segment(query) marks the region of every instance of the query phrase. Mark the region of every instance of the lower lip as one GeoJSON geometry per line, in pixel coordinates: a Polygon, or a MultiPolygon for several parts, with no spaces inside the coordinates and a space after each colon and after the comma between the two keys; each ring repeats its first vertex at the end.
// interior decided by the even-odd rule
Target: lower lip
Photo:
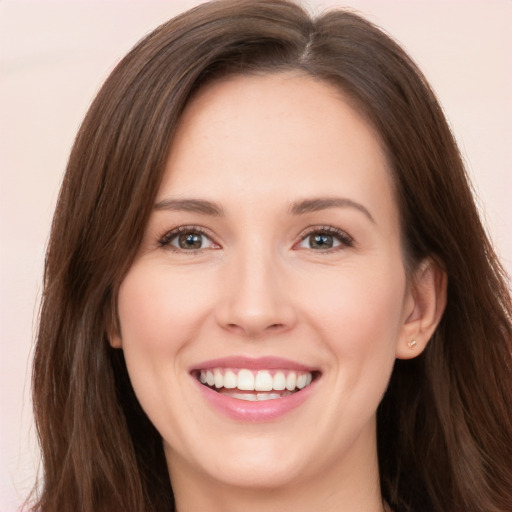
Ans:
{"type": "Polygon", "coordinates": [[[201,383],[193,377],[198,386],[200,391],[204,397],[214,409],[231,418],[239,421],[252,422],[261,422],[274,420],[288,413],[303,404],[311,394],[316,386],[316,380],[306,387],[290,395],[280,398],[268,400],[256,401],[248,401],[231,397],[215,391],[201,383]]]}

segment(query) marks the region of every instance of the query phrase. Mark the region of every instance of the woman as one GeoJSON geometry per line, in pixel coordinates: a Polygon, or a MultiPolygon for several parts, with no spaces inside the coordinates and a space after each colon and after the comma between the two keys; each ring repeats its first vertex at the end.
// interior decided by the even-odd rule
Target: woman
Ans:
{"type": "Polygon", "coordinates": [[[313,20],[292,2],[222,1],[202,5],[168,22],[144,39],[117,66],[97,96],[77,136],[58,203],[48,251],[41,321],[34,365],[34,406],[44,459],[44,486],[36,510],[226,510],[504,511],[512,509],[511,304],[503,272],[481,226],[456,146],[433,92],[403,50],[372,25],[351,13],[336,10],[313,20]]]}

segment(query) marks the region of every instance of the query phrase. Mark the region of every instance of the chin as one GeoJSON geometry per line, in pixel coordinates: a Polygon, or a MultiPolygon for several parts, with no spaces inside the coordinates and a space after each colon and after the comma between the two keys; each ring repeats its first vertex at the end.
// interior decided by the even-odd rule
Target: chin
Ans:
{"type": "Polygon", "coordinates": [[[298,481],[299,475],[303,475],[303,471],[297,470],[301,466],[293,462],[276,459],[270,460],[244,460],[242,464],[235,465],[231,463],[212,475],[218,481],[230,486],[254,490],[263,490],[282,489],[291,486],[298,481]]]}
{"type": "MultiPolygon", "coordinates": [[[[222,452],[211,453],[208,449],[202,451],[199,457],[193,457],[195,464],[190,458],[188,463],[197,466],[189,468],[196,474],[203,474],[211,482],[223,485],[255,490],[260,489],[276,489],[290,486],[306,475],[308,464],[301,447],[290,447],[278,439],[257,439],[249,436],[237,442],[221,442],[209,441],[210,447],[222,446],[222,452]]],[[[168,461],[172,468],[173,462],[172,454],[168,461]]]]}

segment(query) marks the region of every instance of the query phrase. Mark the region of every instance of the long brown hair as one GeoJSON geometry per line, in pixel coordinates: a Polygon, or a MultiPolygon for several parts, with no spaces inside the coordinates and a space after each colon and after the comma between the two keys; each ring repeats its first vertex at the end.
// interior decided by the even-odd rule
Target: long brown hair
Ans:
{"type": "Polygon", "coordinates": [[[426,256],[434,259],[448,275],[448,303],[443,319],[423,355],[409,361],[398,361],[378,413],[378,450],[383,496],[396,512],[445,511],[503,512],[512,510],[512,354],[511,301],[504,273],[481,225],[458,150],[436,98],[417,67],[395,42],[367,21],[349,11],[333,10],[313,19],[297,5],[283,0],[222,0],[201,5],[164,24],[141,41],[113,70],[86,115],[72,150],[54,218],[46,261],[43,298],[33,373],[34,410],[43,456],[43,487],[34,511],[172,511],[173,497],[160,437],[142,410],[132,391],[121,351],[110,348],[108,335],[116,325],[116,299],[118,288],[138,249],[162,176],[170,142],[184,107],[196,90],[209,81],[232,74],[297,70],[339,86],[380,135],[392,170],[400,210],[406,263],[410,269],[426,256]]]}

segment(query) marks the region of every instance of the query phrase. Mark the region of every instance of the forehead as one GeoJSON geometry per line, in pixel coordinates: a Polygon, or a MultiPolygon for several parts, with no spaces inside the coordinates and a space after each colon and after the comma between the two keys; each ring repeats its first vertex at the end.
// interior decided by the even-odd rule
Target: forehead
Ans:
{"type": "Polygon", "coordinates": [[[373,128],[351,105],[340,89],[328,83],[302,74],[289,72],[272,74],[236,76],[207,85],[194,97],[185,110],[171,145],[160,195],[205,195],[214,200],[231,199],[238,194],[266,194],[268,198],[276,196],[293,201],[297,195],[331,195],[334,186],[341,192],[361,195],[363,186],[368,186],[367,196],[380,195],[385,191],[393,196],[390,175],[380,140],[373,128]]]}

